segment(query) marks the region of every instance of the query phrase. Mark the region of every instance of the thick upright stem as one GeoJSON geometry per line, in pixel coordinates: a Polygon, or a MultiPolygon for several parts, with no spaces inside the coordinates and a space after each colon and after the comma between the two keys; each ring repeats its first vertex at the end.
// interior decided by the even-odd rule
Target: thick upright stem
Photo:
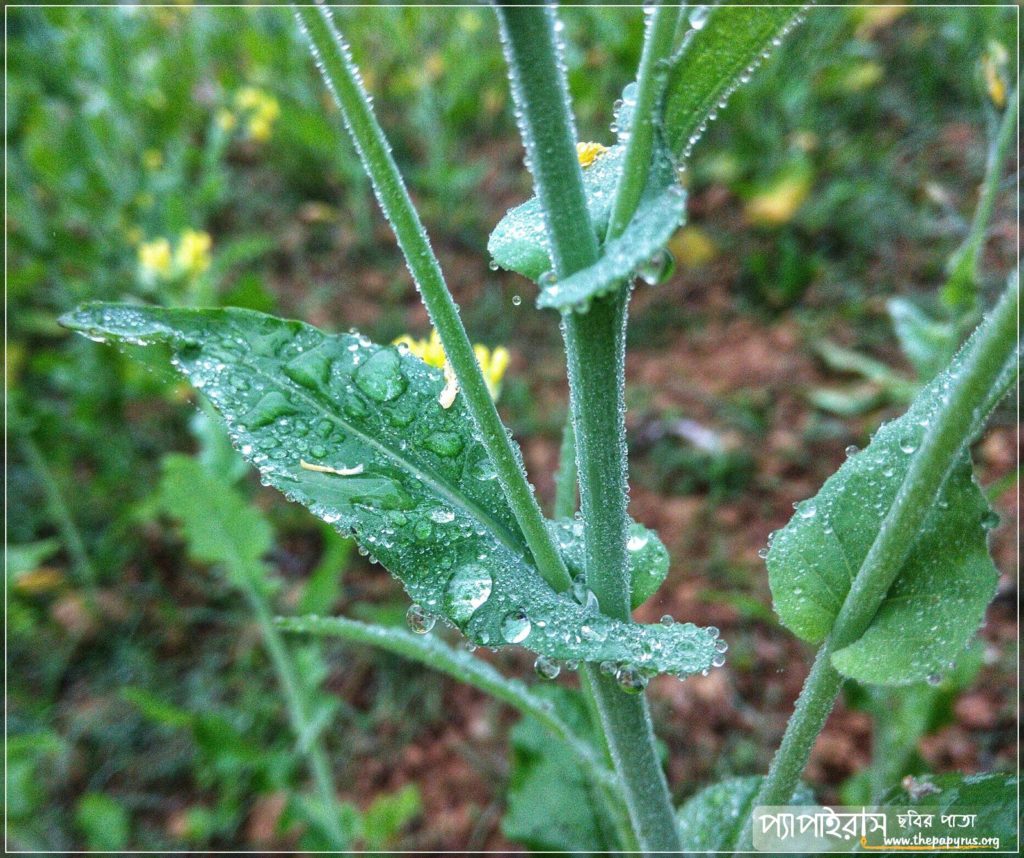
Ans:
{"type": "Polygon", "coordinates": [[[540,508],[525,475],[525,471],[493,403],[466,332],[424,228],[408,194],[384,134],[375,117],[348,47],[335,28],[329,7],[298,6],[295,14],[307,35],[324,79],[338,104],[382,209],[391,225],[433,323],[438,332],[483,445],[493,463],[499,481],[541,575],[554,589],[565,590],[571,583],[562,560],[544,524],[540,508]]]}
{"type": "MultiPolygon", "coordinates": [[[[998,400],[992,391],[1000,388],[1007,365],[1017,357],[1019,281],[1015,278],[985,323],[982,334],[973,345],[911,463],[891,507],[849,590],[828,638],[819,651],[786,730],[784,738],[752,807],[785,804],[790,800],[813,747],[840,690],[842,679],[832,666],[832,654],[858,640],[864,634],[906,560],[945,480],[965,449],[983,428],[985,419],[998,400]]],[[[741,835],[740,848],[750,844],[751,831],[748,824],[741,835]]]]}
{"type": "MultiPolygon", "coordinates": [[[[623,391],[622,330],[625,314],[624,293],[594,301],[588,314],[567,314],[564,321],[585,538],[587,582],[607,615],[629,620],[629,588],[626,573],[626,502],[623,391]]],[[[599,247],[586,207],[564,72],[560,65],[554,15],[550,8],[500,7],[497,12],[510,68],[517,114],[537,194],[541,202],[556,276],[564,278],[596,262],[599,247]]],[[[650,719],[643,696],[628,696],[607,676],[588,664],[585,685],[593,695],[615,767],[621,779],[637,844],[645,851],[678,851],[680,847],[667,786],[656,756],[650,719]]]]}

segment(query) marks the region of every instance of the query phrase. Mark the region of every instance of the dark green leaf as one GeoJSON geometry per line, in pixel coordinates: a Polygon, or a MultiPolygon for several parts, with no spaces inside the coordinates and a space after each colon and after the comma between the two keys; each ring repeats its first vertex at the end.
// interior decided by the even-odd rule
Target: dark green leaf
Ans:
{"type": "Polygon", "coordinates": [[[666,87],[663,121],[664,137],[669,150],[676,157],[688,157],[692,146],[703,133],[707,123],[733,91],[751,76],[764,57],[795,23],[802,11],[800,7],[724,6],[698,7],[690,14],[701,26],[692,28],[673,62],[666,87]]]}
{"type": "Polygon", "coordinates": [[[516,642],[551,658],[631,664],[644,673],[692,674],[711,667],[717,638],[688,623],[646,626],[616,621],[550,588],[529,561],[526,546],[483,449],[476,439],[461,397],[447,411],[437,402],[445,381],[441,372],[392,347],[378,347],[356,334],[328,335],[307,325],[241,310],[172,310],[113,305],[89,305],[65,319],[65,324],[96,338],[143,344],[166,343],[173,349],[173,364],[203,391],[225,419],[234,443],[260,471],[263,479],[343,532],[352,534],[367,552],[393,572],[427,613],[446,616],[476,643],[495,646],[516,642]]]}
{"type": "MultiPolygon", "coordinates": [[[[869,683],[906,685],[943,671],[956,660],[980,624],[985,608],[995,592],[997,574],[987,550],[987,530],[996,522],[991,509],[973,479],[969,454],[965,454],[948,478],[910,554],[868,630],[859,640],[832,655],[834,665],[845,676],[869,683]]],[[[774,605],[783,623],[805,641],[820,642],[828,634],[850,587],[900,487],[914,451],[920,446],[925,430],[936,413],[962,358],[958,359],[920,393],[903,416],[880,427],[867,449],[850,457],[824,485],[816,497],[801,503],[789,524],[775,535],[767,560],[774,605]]]]}
{"type": "MultiPolygon", "coordinates": [[[[687,801],[677,812],[677,820],[682,846],[687,852],[730,851],[737,840],[740,827],[750,818],[751,806],[763,780],[762,775],[731,778],[703,789],[687,801]]],[[[799,785],[792,801],[794,805],[814,805],[814,797],[809,788],[799,785]]]]}

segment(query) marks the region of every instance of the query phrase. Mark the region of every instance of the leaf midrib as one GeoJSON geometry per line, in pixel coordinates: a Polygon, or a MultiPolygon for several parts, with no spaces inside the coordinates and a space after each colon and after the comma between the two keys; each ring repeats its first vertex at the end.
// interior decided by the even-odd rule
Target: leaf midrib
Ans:
{"type": "Polygon", "coordinates": [[[410,461],[391,448],[382,444],[354,425],[349,423],[299,386],[283,383],[278,376],[269,373],[259,366],[244,361],[240,363],[282,391],[293,395],[297,392],[299,397],[324,417],[359,438],[361,442],[382,453],[433,490],[435,494],[461,508],[471,516],[485,525],[495,538],[523,560],[527,560],[522,543],[511,531],[495,519],[481,506],[463,494],[452,490],[450,485],[439,476],[410,461]]]}

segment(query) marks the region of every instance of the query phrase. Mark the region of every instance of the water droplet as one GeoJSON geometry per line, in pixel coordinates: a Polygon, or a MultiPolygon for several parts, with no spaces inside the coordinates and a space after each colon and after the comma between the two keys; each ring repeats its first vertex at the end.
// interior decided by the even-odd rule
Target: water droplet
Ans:
{"type": "Polygon", "coordinates": [[[646,547],[649,541],[649,535],[645,532],[640,532],[630,535],[627,541],[627,550],[631,552],[639,551],[646,547]]]}
{"type": "Polygon", "coordinates": [[[544,679],[551,680],[557,678],[561,671],[560,665],[554,660],[546,656],[541,655],[534,661],[534,669],[538,676],[544,679]]]}
{"type": "Polygon", "coordinates": [[[852,444],[845,447],[845,453],[847,457],[851,457],[859,452],[859,446],[852,444]]]}
{"type": "Polygon", "coordinates": [[[457,455],[463,449],[464,443],[462,436],[459,433],[442,431],[431,434],[424,442],[425,447],[438,455],[446,457],[452,457],[457,455]]]}
{"type": "Polygon", "coordinates": [[[512,296],[511,303],[517,307],[521,305],[522,299],[520,295],[517,294],[512,296]]]}
{"type": "Polygon", "coordinates": [[[446,586],[444,602],[445,613],[457,623],[463,624],[469,621],[476,610],[487,601],[491,594],[493,583],[490,573],[481,565],[473,563],[461,567],[452,574],[446,586]]]}
{"type": "Polygon", "coordinates": [[[488,268],[492,271],[496,271],[499,269],[499,265],[497,261],[492,259],[488,264],[488,268]]]}
{"type": "Polygon", "coordinates": [[[644,691],[648,683],[647,677],[634,667],[627,664],[615,671],[615,679],[620,688],[625,692],[631,694],[638,694],[644,691]]]}
{"type": "Polygon", "coordinates": [[[673,255],[665,248],[663,248],[638,268],[637,273],[642,280],[649,285],[658,285],[668,280],[672,275],[675,269],[675,261],[673,255]]]}
{"type": "Polygon", "coordinates": [[[994,510],[989,509],[982,515],[980,523],[983,528],[987,530],[993,529],[999,525],[1001,518],[994,510]]]}
{"type": "Polygon", "coordinates": [[[932,673],[927,676],[926,680],[929,685],[933,686],[937,686],[941,684],[944,678],[938,673],[932,673]]]}
{"type": "Polygon", "coordinates": [[[758,550],[757,555],[762,559],[766,559],[769,553],[768,548],[764,547],[758,550]]]}
{"type": "Polygon", "coordinates": [[[406,622],[411,631],[417,634],[427,634],[432,630],[437,619],[420,605],[413,603],[408,609],[406,615],[406,622]]]}
{"type": "Polygon", "coordinates": [[[520,609],[508,613],[503,619],[501,625],[501,634],[505,641],[511,644],[520,643],[528,637],[532,629],[532,624],[525,612],[520,609]]]}
{"type": "Polygon", "coordinates": [[[260,428],[270,424],[281,417],[297,413],[298,409],[290,402],[284,394],[278,391],[271,391],[263,396],[257,403],[242,419],[245,424],[251,428],[260,428]]]}
{"type": "Polygon", "coordinates": [[[660,619],[661,625],[667,627],[671,626],[675,624],[675,619],[669,614],[664,614],[660,619]]]}
{"type": "Polygon", "coordinates": [[[376,352],[356,370],[354,377],[356,385],[368,397],[378,402],[387,402],[395,399],[405,392],[408,383],[400,368],[401,360],[396,350],[392,348],[383,348],[376,352]]]}
{"type": "Polygon", "coordinates": [[[899,448],[903,453],[908,454],[914,453],[918,446],[918,440],[909,436],[899,440],[899,448]]]}
{"type": "Polygon", "coordinates": [[[692,29],[701,31],[707,22],[710,12],[710,6],[695,6],[689,14],[689,24],[692,29]]]}
{"type": "Polygon", "coordinates": [[[799,517],[806,520],[814,518],[817,512],[816,505],[812,502],[808,501],[800,505],[797,510],[799,517]]]}

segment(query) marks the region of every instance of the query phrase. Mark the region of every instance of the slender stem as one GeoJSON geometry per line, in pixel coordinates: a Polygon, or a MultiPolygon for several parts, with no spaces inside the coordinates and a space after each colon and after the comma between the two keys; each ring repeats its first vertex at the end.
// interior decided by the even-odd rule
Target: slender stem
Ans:
{"type": "MultiPolygon", "coordinates": [[[[630,616],[625,544],[626,535],[625,448],[624,442],[622,332],[625,316],[625,295],[619,294],[594,301],[586,314],[568,314],[563,319],[569,369],[572,411],[585,533],[587,581],[605,613],[627,621],[630,616]]],[[[541,202],[556,275],[561,279],[596,262],[597,243],[585,204],[564,71],[560,65],[554,15],[550,7],[497,8],[520,126],[538,198],[541,202]]],[[[680,846],[667,785],[655,752],[653,732],[644,696],[626,696],[616,683],[591,665],[585,665],[586,687],[592,695],[624,793],[637,845],[644,851],[678,851],[680,846]]]]}
{"type": "Polygon", "coordinates": [[[337,848],[345,849],[349,844],[348,838],[341,826],[337,795],[329,762],[321,740],[314,732],[317,727],[310,723],[306,696],[303,692],[299,672],[275,624],[268,603],[254,584],[243,588],[257,621],[263,639],[283,691],[290,722],[300,751],[306,756],[318,795],[324,810],[324,819],[337,848]]]}
{"type": "MultiPolygon", "coordinates": [[[[981,431],[989,410],[997,403],[991,391],[1001,385],[1001,377],[1017,353],[1019,282],[1015,277],[985,324],[984,328],[955,378],[944,404],[938,410],[884,520],[850,588],[828,638],[821,647],[800,696],[779,749],[752,807],[788,803],[808,759],[813,745],[832,707],[843,681],[832,665],[832,654],[858,640],[867,629],[903,565],[944,481],[971,441],[981,431]]],[[[749,845],[750,825],[742,829],[740,846],[749,845]]]]}
{"type": "Polygon", "coordinates": [[[617,784],[586,743],[579,740],[568,725],[552,711],[545,701],[535,696],[519,681],[506,678],[488,663],[453,648],[436,637],[416,635],[401,629],[381,627],[341,617],[279,617],[276,622],[279,628],[289,632],[335,637],[355,643],[373,646],[415,661],[452,677],[463,684],[470,685],[513,707],[520,712],[537,720],[557,738],[565,742],[574,752],[596,782],[608,786],[617,784]]]}
{"type": "Polygon", "coordinates": [[[621,175],[618,182],[605,240],[612,240],[622,234],[635,211],[645,187],[652,160],[657,127],[655,109],[661,97],[666,77],[665,73],[658,74],[658,67],[670,54],[681,10],[679,6],[659,3],[649,17],[637,78],[636,104],[621,175]]]}
{"type": "Polygon", "coordinates": [[[949,280],[943,289],[943,294],[947,301],[971,309],[977,298],[977,288],[979,261],[1003,176],[1003,170],[1006,159],[1016,138],[1017,120],[1019,109],[1019,86],[1013,92],[1008,102],[995,138],[989,149],[985,173],[970,230],[966,239],[951,259],[949,280]]]}
{"type": "Polygon", "coordinates": [[[335,28],[329,7],[299,6],[294,12],[309,41],[326,83],[337,102],[381,206],[390,223],[461,388],[470,415],[476,426],[481,442],[492,461],[503,490],[541,575],[555,590],[566,590],[571,582],[563,562],[545,526],[539,505],[526,477],[521,460],[497,412],[477,362],[475,354],[426,233],[409,196],[383,132],[376,119],[348,47],[335,28]]]}
{"type": "Polygon", "coordinates": [[[94,598],[97,582],[95,569],[90,560],[83,540],[58,483],[41,452],[33,440],[26,434],[18,439],[18,447],[43,489],[50,517],[60,533],[63,544],[69,555],[77,575],[86,589],[87,598],[91,603],[94,598]]]}
{"type": "Polygon", "coordinates": [[[575,438],[571,417],[565,421],[559,457],[559,466],[555,478],[555,488],[554,515],[556,519],[570,517],[575,513],[577,506],[577,482],[578,474],[576,464],[575,438]]]}

